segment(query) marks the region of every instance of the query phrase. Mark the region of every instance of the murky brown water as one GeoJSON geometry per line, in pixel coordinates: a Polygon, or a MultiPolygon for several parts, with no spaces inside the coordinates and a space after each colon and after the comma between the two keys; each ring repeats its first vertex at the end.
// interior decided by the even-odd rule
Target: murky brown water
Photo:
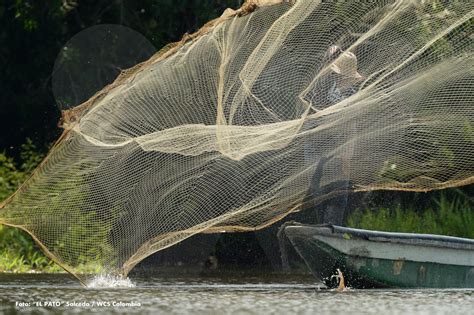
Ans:
{"type": "Polygon", "coordinates": [[[318,289],[318,284],[310,278],[268,277],[262,278],[248,277],[202,278],[166,277],[133,278],[136,288],[98,289],[83,288],[74,280],[65,275],[0,275],[0,313],[9,314],[88,314],[92,312],[98,314],[288,314],[450,314],[474,314],[474,290],[352,290],[342,293],[318,289]],[[48,306],[47,303],[57,303],[57,306],[48,306]]]}

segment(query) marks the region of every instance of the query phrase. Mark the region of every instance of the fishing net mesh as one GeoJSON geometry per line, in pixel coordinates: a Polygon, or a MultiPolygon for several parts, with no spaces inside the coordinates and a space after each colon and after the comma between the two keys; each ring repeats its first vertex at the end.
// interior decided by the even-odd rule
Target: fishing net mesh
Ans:
{"type": "Polygon", "coordinates": [[[44,161],[18,191],[0,206],[0,223],[21,228],[32,235],[49,257],[85,282],[92,273],[113,272],[125,275],[145,257],[201,232],[244,231],[259,229],[305,207],[338,191],[337,183],[346,181],[352,191],[383,190],[426,191],[474,183],[473,38],[472,28],[474,1],[410,1],[406,0],[346,1],[297,0],[293,1],[248,1],[239,11],[227,10],[222,17],[207,24],[195,34],[185,36],[180,43],[169,45],[148,61],[122,73],[117,80],[82,105],[63,113],[62,124],[65,130],[44,161]],[[320,187],[335,187],[313,196],[310,188],[317,167],[323,158],[324,164],[317,180],[320,187]]]}

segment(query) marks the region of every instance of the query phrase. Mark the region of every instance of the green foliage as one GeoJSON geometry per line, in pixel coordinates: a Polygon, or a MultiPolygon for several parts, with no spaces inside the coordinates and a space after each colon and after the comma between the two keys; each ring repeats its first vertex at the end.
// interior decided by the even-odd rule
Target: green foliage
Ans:
{"type": "Polygon", "coordinates": [[[0,272],[17,272],[21,273],[34,271],[51,272],[58,272],[63,270],[59,267],[41,253],[29,235],[20,230],[8,227],[0,226],[0,272]]]}
{"type": "Polygon", "coordinates": [[[0,153],[0,200],[3,200],[9,196],[21,183],[24,177],[24,173],[17,169],[17,167],[12,158],[7,157],[4,153],[0,153]]]}
{"type": "MultiPolygon", "coordinates": [[[[44,235],[55,233],[61,235],[50,249],[53,253],[57,253],[78,271],[85,272],[93,272],[98,273],[100,266],[107,264],[99,260],[104,257],[110,257],[113,249],[109,242],[110,231],[97,214],[99,212],[92,208],[84,209],[80,205],[87,204],[86,200],[90,194],[86,183],[81,182],[81,179],[77,179],[75,187],[67,187],[62,189],[61,197],[57,195],[50,198],[44,220],[47,221],[55,221],[59,215],[63,223],[60,227],[56,226],[52,232],[43,231],[44,235]],[[63,204],[64,198],[76,200],[77,209],[65,208],[63,204]],[[58,228],[62,228],[59,232],[58,228]]],[[[113,214],[113,210],[108,218],[111,219],[113,214]]]]}
{"type": "Polygon", "coordinates": [[[423,211],[418,212],[413,209],[402,209],[399,204],[388,208],[380,208],[375,210],[369,209],[352,213],[348,219],[347,225],[351,227],[373,230],[416,233],[435,234],[446,235],[470,238],[474,238],[474,202],[460,192],[453,198],[449,199],[445,193],[441,193],[439,198],[433,199],[433,207],[427,209],[423,211]]]}
{"type": "MultiPolygon", "coordinates": [[[[72,173],[70,182],[51,183],[53,191],[62,191],[61,195],[47,193],[38,200],[37,206],[42,209],[41,213],[42,219],[47,222],[56,220],[59,215],[64,224],[61,225],[62,229],[48,232],[44,226],[41,234],[56,233],[62,236],[54,244],[50,244],[50,252],[55,253],[62,253],[61,257],[66,257],[68,262],[75,262],[74,269],[86,272],[97,272],[97,267],[89,262],[98,263],[100,257],[104,257],[104,252],[113,250],[109,245],[96,246],[100,244],[108,244],[109,231],[104,226],[94,209],[84,210],[80,208],[73,211],[69,208],[64,208],[62,201],[66,198],[76,200],[79,205],[83,204],[89,195],[88,186],[80,177],[76,179],[72,173]],[[78,214],[73,217],[71,213],[78,214]],[[44,205],[42,200],[47,201],[44,205]],[[81,240],[76,242],[70,240],[81,240]]],[[[0,272],[24,272],[34,270],[39,270],[45,272],[50,272],[62,270],[42,254],[30,236],[21,230],[8,227],[0,227],[0,272]]],[[[18,163],[4,153],[0,153],[0,197],[2,201],[9,196],[20,186],[43,159],[44,155],[37,153],[37,147],[28,139],[21,147],[20,159],[18,163]]],[[[24,225],[28,225],[28,219],[25,219],[24,225]]]]}
{"type": "Polygon", "coordinates": [[[0,152],[0,201],[2,201],[10,195],[23,183],[44,157],[44,155],[38,152],[37,147],[32,143],[31,139],[27,139],[25,144],[21,145],[20,163],[16,163],[13,158],[7,156],[5,152],[0,152]]]}
{"type": "Polygon", "coordinates": [[[25,143],[21,145],[21,149],[20,158],[22,162],[20,168],[24,175],[27,176],[39,165],[44,158],[44,154],[38,153],[38,149],[33,143],[31,139],[27,138],[25,143]]]}
{"type": "MultiPolygon", "coordinates": [[[[0,272],[28,272],[34,270],[40,270],[44,272],[57,272],[62,270],[41,253],[31,237],[26,233],[21,230],[4,226],[0,226],[0,272]]],[[[29,138],[21,147],[20,162],[16,163],[13,158],[6,156],[5,152],[0,152],[0,200],[4,200],[15,191],[41,161],[43,157],[29,138]]]]}

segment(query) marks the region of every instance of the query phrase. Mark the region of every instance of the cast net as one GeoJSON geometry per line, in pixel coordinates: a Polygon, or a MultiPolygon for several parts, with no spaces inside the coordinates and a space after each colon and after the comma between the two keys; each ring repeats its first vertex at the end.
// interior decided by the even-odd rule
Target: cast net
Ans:
{"type": "Polygon", "coordinates": [[[140,260],[200,232],[243,231],[259,229],[315,202],[327,198],[341,190],[336,183],[349,182],[344,188],[355,191],[384,190],[426,191],[474,183],[473,38],[472,30],[474,1],[412,1],[408,0],[340,1],[297,0],[292,2],[272,1],[250,1],[237,11],[227,10],[222,17],[207,24],[196,34],[187,36],[179,43],[168,46],[148,61],[122,73],[113,84],[98,93],[86,103],[63,114],[64,133],[29,180],[1,206],[0,223],[21,228],[30,233],[48,255],[67,270],[86,281],[88,273],[113,272],[126,275],[140,260]],[[311,184],[315,180],[322,189],[311,196],[311,184]]]}

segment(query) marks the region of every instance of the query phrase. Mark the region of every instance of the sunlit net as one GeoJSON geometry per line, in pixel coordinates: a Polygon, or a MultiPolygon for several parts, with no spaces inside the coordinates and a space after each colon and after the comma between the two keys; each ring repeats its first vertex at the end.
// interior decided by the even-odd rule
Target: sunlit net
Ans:
{"type": "Polygon", "coordinates": [[[200,232],[243,231],[261,228],[305,207],[309,199],[319,200],[338,189],[337,183],[347,181],[353,190],[401,190],[426,191],[474,183],[473,38],[472,32],[474,1],[426,1],[332,1],[298,0],[293,2],[260,1],[258,6],[247,3],[241,11],[230,10],[181,42],[167,47],[148,61],[123,73],[117,80],[83,105],[64,113],[63,124],[65,131],[43,163],[17,193],[4,202],[0,215],[0,223],[22,228],[34,236],[47,254],[66,269],[85,281],[90,273],[110,272],[125,275],[145,257],[200,232]],[[335,187],[317,196],[308,196],[309,187],[320,159],[326,159],[319,179],[321,187],[335,187]]]}

